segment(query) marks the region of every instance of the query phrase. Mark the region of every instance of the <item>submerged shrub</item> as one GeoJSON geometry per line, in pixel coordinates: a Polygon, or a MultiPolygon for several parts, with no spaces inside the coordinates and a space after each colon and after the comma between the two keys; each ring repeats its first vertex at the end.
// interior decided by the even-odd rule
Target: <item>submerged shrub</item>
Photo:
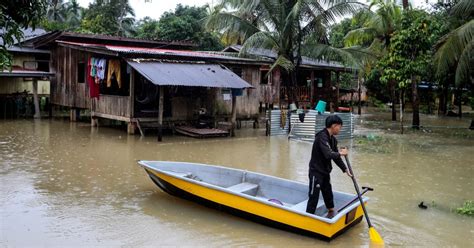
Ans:
{"type": "Polygon", "coordinates": [[[463,206],[455,209],[456,213],[463,215],[472,216],[474,216],[474,201],[470,200],[464,202],[463,206]]]}

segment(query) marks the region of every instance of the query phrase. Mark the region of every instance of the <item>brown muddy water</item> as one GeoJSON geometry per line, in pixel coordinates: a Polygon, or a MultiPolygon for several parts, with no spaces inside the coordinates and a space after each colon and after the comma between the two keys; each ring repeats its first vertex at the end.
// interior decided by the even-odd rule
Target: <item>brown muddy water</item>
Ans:
{"type": "MultiPolygon", "coordinates": [[[[365,220],[330,243],[268,227],[168,195],[157,188],[137,164],[137,160],[165,160],[188,161],[220,165],[249,170],[307,183],[307,168],[312,144],[288,140],[284,137],[264,137],[264,130],[242,130],[233,138],[199,140],[176,136],[165,136],[165,142],[158,144],[155,137],[129,136],[121,130],[106,127],[92,128],[86,123],[71,123],[60,120],[13,120],[0,122],[0,247],[13,247],[128,246],[133,247],[170,245],[177,246],[277,246],[281,247],[304,246],[369,246],[369,240],[365,220]]],[[[474,200],[474,138],[442,135],[432,132],[411,132],[402,136],[392,133],[364,128],[366,136],[339,143],[351,146],[351,159],[359,184],[373,187],[368,208],[372,221],[388,246],[474,247],[474,218],[458,215],[452,211],[466,200],[474,200]],[[429,209],[423,210],[416,206],[423,200],[429,209]]],[[[333,189],[341,191],[354,192],[351,180],[336,168],[332,174],[333,189]]],[[[371,122],[369,117],[364,123],[371,122]]]]}

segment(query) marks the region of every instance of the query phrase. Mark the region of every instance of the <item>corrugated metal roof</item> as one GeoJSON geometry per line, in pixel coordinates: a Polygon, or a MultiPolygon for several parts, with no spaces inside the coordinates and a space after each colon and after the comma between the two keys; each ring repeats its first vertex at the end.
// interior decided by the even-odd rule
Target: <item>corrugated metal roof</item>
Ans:
{"type": "Polygon", "coordinates": [[[153,55],[166,56],[188,57],[195,58],[208,59],[231,60],[236,61],[257,62],[253,59],[243,58],[239,58],[231,56],[227,56],[219,54],[215,54],[204,52],[192,51],[180,50],[168,49],[154,48],[150,48],[127,46],[110,45],[85,43],[62,41],[57,41],[58,43],[63,44],[76,46],[93,49],[102,50],[105,52],[113,52],[121,54],[153,55]]]}
{"type": "Polygon", "coordinates": [[[129,60],[127,63],[155,85],[180,86],[206,87],[223,88],[251,88],[253,87],[244,80],[224,66],[215,64],[195,63],[170,63],[154,61],[149,61],[129,60]]]}
{"type": "Polygon", "coordinates": [[[29,69],[28,69],[18,66],[14,66],[9,70],[0,70],[0,77],[29,77],[40,78],[52,76],[55,74],[48,72],[29,69]]]}
{"type": "MultiPolygon", "coordinates": [[[[333,61],[316,60],[302,55],[302,59],[301,64],[303,65],[321,67],[328,67],[342,69],[350,69],[337,62],[333,61]]],[[[252,48],[248,50],[248,54],[266,57],[274,59],[278,58],[277,57],[277,52],[269,49],[257,48],[252,48]]],[[[242,46],[240,45],[233,45],[224,49],[223,51],[235,50],[236,52],[240,52],[242,48],[242,46]]]]}
{"type": "MultiPolygon", "coordinates": [[[[23,32],[23,39],[20,41],[22,42],[36,37],[47,33],[48,32],[43,29],[39,28],[34,29],[30,28],[23,28],[22,27],[21,32],[23,32]]],[[[5,28],[0,28],[0,34],[2,34],[5,32],[5,28]]],[[[3,45],[4,43],[3,38],[0,38],[0,45],[3,45]]],[[[14,41],[14,44],[17,44],[18,42],[15,37],[13,37],[14,41]]]]}

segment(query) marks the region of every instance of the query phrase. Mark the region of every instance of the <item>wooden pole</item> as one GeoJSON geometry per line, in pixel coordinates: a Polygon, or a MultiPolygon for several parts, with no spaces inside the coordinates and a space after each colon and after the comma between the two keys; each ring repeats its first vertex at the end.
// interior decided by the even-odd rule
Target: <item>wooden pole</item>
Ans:
{"type": "Polygon", "coordinates": [[[315,87],[315,79],[314,70],[312,70],[311,73],[310,77],[311,81],[311,108],[314,108],[314,106],[316,102],[315,95],[315,91],[317,87],[316,85],[315,87]]]}
{"type": "Polygon", "coordinates": [[[33,93],[34,101],[35,111],[34,118],[40,118],[40,109],[38,95],[38,82],[36,78],[34,78],[33,81],[33,93]]]}
{"type": "Polygon", "coordinates": [[[129,91],[130,101],[129,100],[130,108],[130,114],[129,112],[130,118],[134,118],[134,110],[135,86],[135,73],[134,69],[131,69],[130,76],[130,87],[129,91]]]}
{"type": "Polygon", "coordinates": [[[361,85],[359,77],[358,80],[358,115],[361,115],[361,85]]]}
{"type": "Polygon", "coordinates": [[[339,104],[340,91],[339,93],[340,86],[340,73],[338,70],[336,73],[336,96],[335,107],[335,111],[336,113],[339,109],[338,110],[339,104]]]}
{"type": "MultiPolygon", "coordinates": [[[[129,90],[129,116],[131,120],[134,118],[134,83],[135,85],[134,78],[134,71],[132,68],[129,77],[130,81],[129,90]]],[[[127,127],[128,134],[135,134],[135,131],[138,125],[138,119],[137,122],[130,121],[128,124],[128,129],[127,127]]],[[[140,133],[142,134],[141,131],[140,129],[140,133]]]]}
{"type": "Polygon", "coordinates": [[[236,97],[234,93],[232,96],[232,109],[231,116],[232,114],[231,121],[231,137],[233,137],[235,136],[236,118],[236,97]]]}
{"type": "Polygon", "coordinates": [[[158,119],[158,142],[161,142],[162,140],[162,132],[163,118],[164,94],[164,87],[162,86],[156,86],[159,87],[159,94],[158,119]]]}
{"type": "Polygon", "coordinates": [[[404,99],[403,101],[404,95],[404,91],[402,88],[400,91],[400,130],[402,135],[404,132],[403,117],[404,119],[403,110],[403,105],[404,99]]]}

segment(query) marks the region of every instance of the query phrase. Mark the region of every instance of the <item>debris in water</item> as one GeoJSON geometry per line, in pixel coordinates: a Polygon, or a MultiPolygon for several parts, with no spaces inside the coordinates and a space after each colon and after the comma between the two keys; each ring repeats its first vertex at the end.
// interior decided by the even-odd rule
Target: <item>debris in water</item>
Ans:
{"type": "Polygon", "coordinates": [[[422,209],[427,209],[428,208],[425,204],[424,206],[424,202],[423,201],[417,206],[422,209]]]}

